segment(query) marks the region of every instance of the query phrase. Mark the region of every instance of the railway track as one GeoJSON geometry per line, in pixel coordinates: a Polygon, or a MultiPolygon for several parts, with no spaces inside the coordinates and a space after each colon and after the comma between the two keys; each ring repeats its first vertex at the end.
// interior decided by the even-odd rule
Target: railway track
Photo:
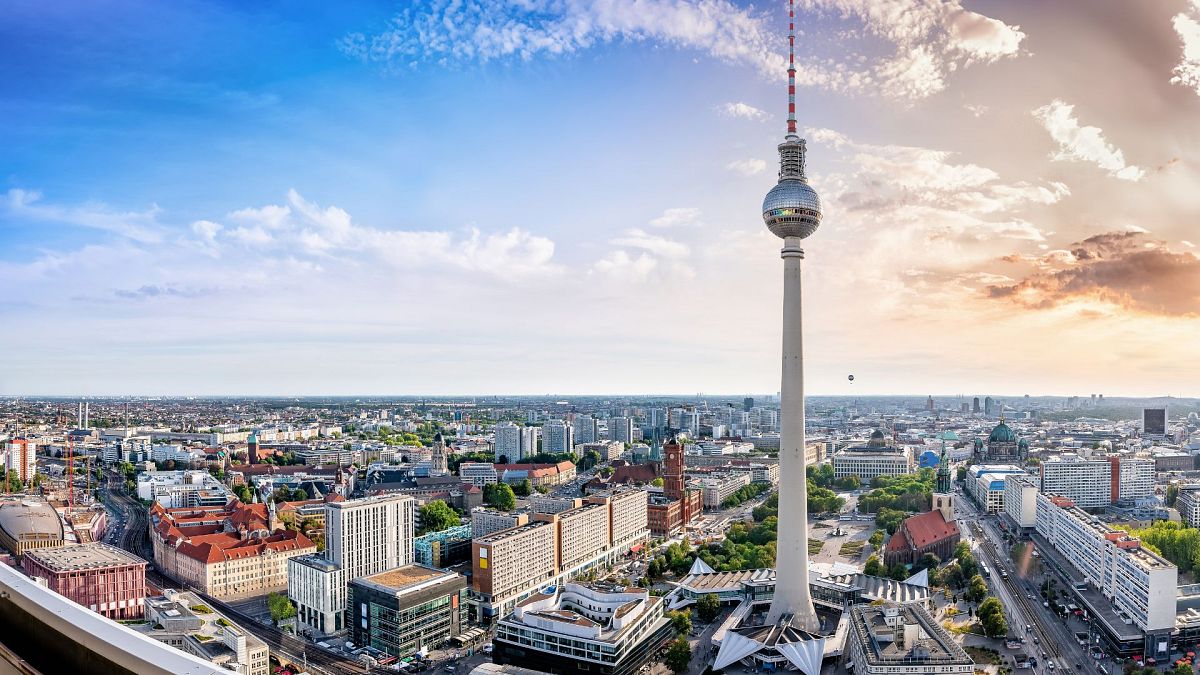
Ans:
{"type": "MultiPolygon", "coordinates": [[[[1058,637],[1045,627],[1040,608],[1034,607],[1026,596],[1026,590],[1021,587],[1016,574],[998,580],[1031,622],[1034,632],[1038,637],[1040,645],[1053,660],[1058,660],[1060,665],[1058,670],[1065,675],[1076,673],[1076,669],[1070,664],[1071,660],[1060,648],[1058,637]]],[[[971,525],[974,534],[989,557],[998,575],[1002,569],[1001,564],[1002,559],[995,545],[979,523],[972,520],[971,525]]]]}

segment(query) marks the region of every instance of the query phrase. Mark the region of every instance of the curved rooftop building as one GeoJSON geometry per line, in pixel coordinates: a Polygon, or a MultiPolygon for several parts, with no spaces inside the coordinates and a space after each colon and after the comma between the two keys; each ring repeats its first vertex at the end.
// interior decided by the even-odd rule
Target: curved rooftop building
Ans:
{"type": "Polygon", "coordinates": [[[0,544],[11,553],[19,557],[29,550],[58,547],[64,545],[64,527],[59,515],[49,503],[40,498],[22,497],[22,498],[0,500],[0,544]]]}

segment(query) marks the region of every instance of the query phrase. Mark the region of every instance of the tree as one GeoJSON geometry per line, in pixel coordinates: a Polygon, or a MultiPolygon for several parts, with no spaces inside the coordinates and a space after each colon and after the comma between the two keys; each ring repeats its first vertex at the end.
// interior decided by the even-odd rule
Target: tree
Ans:
{"type": "Polygon", "coordinates": [[[882,545],[885,534],[885,530],[881,529],[876,529],[869,538],[869,542],[876,550],[882,545]]]}
{"type": "Polygon", "coordinates": [[[684,637],[690,632],[692,625],[690,614],[685,611],[671,611],[666,614],[671,621],[674,629],[679,637],[684,637]]]}
{"type": "Polygon", "coordinates": [[[989,590],[985,580],[979,575],[971,576],[964,598],[971,602],[981,602],[988,596],[989,590]]]}
{"type": "Polygon", "coordinates": [[[701,622],[706,623],[711,623],[721,613],[721,605],[716,595],[710,593],[702,596],[697,600],[696,606],[697,614],[701,622]]]}
{"type": "Polygon", "coordinates": [[[484,485],[483,492],[484,502],[498,509],[506,511],[511,510],[515,507],[516,501],[515,495],[511,487],[504,483],[484,485]]]}
{"type": "Polygon", "coordinates": [[[233,492],[242,503],[249,504],[253,502],[253,493],[251,489],[248,485],[243,483],[234,487],[233,492]]]}
{"type": "Polygon", "coordinates": [[[840,489],[849,490],[853,490],[858,489],[861,485],[861,479],[856,475],[849,475],[835,480],[834,485],[840,489]]]}
{"type": "Polygon", "coordinates": [[[924,570],[931,570],[936,569],[941,562],[937,555],[930,553],[926,553],[914,564],[912,569],[914,573],[924,570]]]}
{"type": "Polygon", "coordinates": [[[962,482],[966,480],[968,469],[964,466],[957,467],[956,478],[957,482],[962,482]]]}
{"type": "Polygon", "coordinates": [[[661,477],[657,477],[652,480],[650,484],[655,487],[660,487],[660,488],[664,486],[664,479],[661,477]]]}
{"type": "Polygon", "coordinates": [[[977,614],[985,633],[989,637],[1001,637],[1008,633],[1008,628],[1001,604],[997,598],[989,597],[981,604],[977,614]]]}
{"type": "Polygon", "coordinates": [[[887,575],[886,570],[882,564],[879,557],[875,555],[871,555],[865,563],[863,573],[868,576],[883,577],[887,575]]]}
{"type": "Polygon", "coordinates": [[[461,520],[457,513],[442,500],[434,500],[420,507],[419,511],[421,527],[417,535],[440,531],[460,524],[461,520]]]}
{"type": "Polygon", "coordinates": [[[529,496],[533,491],[532,485],[530,479],[524,479],[513,487],[513,491],[515,495],[523,497],[529,496]]]}
{"type": "Polygon", "coordinates": [[[892,579],[898,581],[902,581],[908,578],[910,575],[907,568],[904,564],[897,562],[890,567],[888,576],[892,579]]]}
{"type": "Polygon", "coordinates": [[[285,593],[269,593],[267,599],[268,608],[273,623],[277,628],[281,620],[282,621],[296,616],[296,611],[294,606],[285,593]]]}
{"type": "Polygon", "coordinates": [[[1167,486],[1165,501],[1166,507],[1174,507],[1176,503],[1180,489],[1178,483],[1173,483],[1167,486]]]}
{"type": "Polygon", "coordinates": [[[578,468],[585,471],[590,469],[600,463],[602,459],[599,453],[594,450],[589,450],[584,456],[579,459],[578,468]]]}
{"type": "Polygon", "coordinates": [[[681,637],[672,642],[667,651],[665,659],[666,664],[674,673],[679,674],[686,672],[688,669],[692,655],[690,647],[687,641],[681,637]]]}

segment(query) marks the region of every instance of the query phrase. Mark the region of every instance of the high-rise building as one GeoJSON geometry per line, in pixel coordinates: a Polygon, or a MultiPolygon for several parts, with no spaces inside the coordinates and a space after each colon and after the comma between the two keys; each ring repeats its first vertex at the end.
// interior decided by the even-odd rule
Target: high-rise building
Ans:
{"type": "Polygon", "coordinates": [[[590,415],[577,415],[573,422],[573,426],[575,439],[575,443],[587,443],[594,442],[599,439],[598,421],[590,415]]]}
{"type": "Polygon", "coordinates": [[[247,437],[247,458],[248,464],[253,465],[259,463],[259,444],[257,435],[252,431],[247,437]]]}
{"type": "Polygon", "coordinates": [[[521,458],[530,457],[539,453],[539,440],[541,436],[541,428],[533,426],[526,426],[521,428],[521,458]]]}
{"type": "Polygon", "coordinates": [[[297,620],[318,633],[329,634],[346,629],[347,585],[350,580],[371,575],[412,563],[415,513],[415,500],[408,495],[383,495],[355,500],[326,503],[325,531],[327,548],[322,556],[305,556],[289,560],[288,575],[288,594],[297,607],[297,620]]]}
{"type": "Polygon", "coordinates": [[[1167,432],[1167,425],[1168,421],[1167,410],[1165,407],[1155,407],[1153,408],[1144,408],[1142,412],[1142,434],[1148,436],[1165,436],[1167,432]]]}
{"type": "Polygon", "coordinates": [[[574,428],[561,420],[552,420],[545,423],[542,428],[542,444],[544,453],[559,454],[570,452],[573,450],[575,443],[574,428]]]}
{"type": "Polygon", "coordinates": [[[992,398],[989,396],[984,398],[984,412],[985,416],[993,416],[995,412],[995,406],[992,398]]]}
{"type": "Polygon", "coordinates": [[[1176,503],[1176,507],[1180,514],[1182,520],[1191,527],[1195,528],[1200,527],[1200,484],[1189,484],[1180,486],[1176,503]]]}
{"type": "Polygon", "coordinates": [[[980,400],[977,396],[973,398],[972,407],[972,412],[976,414],[981,413],[980,404],[980,400]]]}
{"type": "Polygon", "coordinates": [[[495,460],[499,463],[503,457],[509,463],[519,462],[522,456],[521,451],[521,427],[511,422],[501,422],[495,425],[494,432],[495,460]]]}
{"type": "Polygon", "coordinates": [[[608,436],[610,440],[625,443],[633,443],[633,419],[628,417],[613,417],[608,420],[608,436]]]}
{"type": "Polygon", "coordinates": [[[34,441],[24,438],[15,438],[4,443],[3,450],[3,455],[0,459],[0,465],[5,471],[5,476],[9,472],[16,472],[22,483],[29,483],[34,477],[36,473],[36,445],[34,441]]]}
{"type": "Polygon", "coordinates": [[[754,398],[750,397],[743,398],[743,412],[749,412],[753,408],[755,403],[754,398]]]}

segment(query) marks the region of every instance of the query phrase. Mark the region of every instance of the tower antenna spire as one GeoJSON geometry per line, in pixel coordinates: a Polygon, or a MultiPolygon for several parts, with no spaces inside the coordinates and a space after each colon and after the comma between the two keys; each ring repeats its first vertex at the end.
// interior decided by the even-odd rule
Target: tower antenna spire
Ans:
{"type": "Polygon", "coordinates": [[[795,66],[794,45],[795,41],[794,14],[794,0],[789,0],[789,33],[788,37],[789,47],[788,80],[788,112],[787,129],[788,135],[797,135],[797,128],[795,109],[795,66]]]}

